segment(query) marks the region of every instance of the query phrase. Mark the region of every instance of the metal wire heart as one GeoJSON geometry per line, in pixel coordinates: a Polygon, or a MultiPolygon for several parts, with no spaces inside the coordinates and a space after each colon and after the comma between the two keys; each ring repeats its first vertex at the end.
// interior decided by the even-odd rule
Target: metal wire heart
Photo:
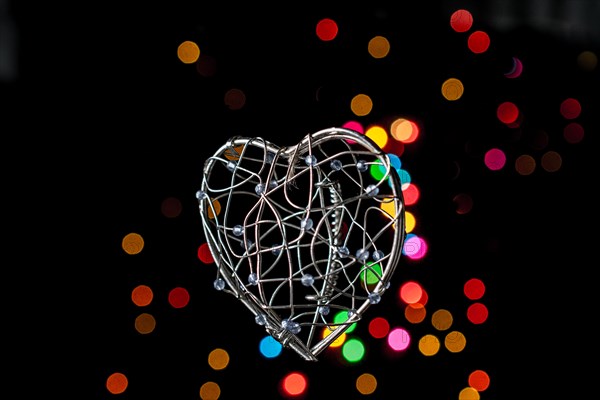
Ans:
{"type": "Polygon", "coordinates": [[[319,354],[328,347],[353,324],[359,321],[370,306],[379,303],[398,264],[405,237],[404,205],[399,177],[388,156],[369,138],[354,131],[342,128],[329,128],[308,135],[295,146],[281,147],[260,138],[233,137],[222,146],[204,164],[202,185],[196,194],[204,232],[217,267],[216,289],[233,295],[251,311],[257,323],[285,347],[291,348],[307,360],[316,361],[319,354]],[[341,312],[347,313],[343,320],[335,317],[341,312]]]}

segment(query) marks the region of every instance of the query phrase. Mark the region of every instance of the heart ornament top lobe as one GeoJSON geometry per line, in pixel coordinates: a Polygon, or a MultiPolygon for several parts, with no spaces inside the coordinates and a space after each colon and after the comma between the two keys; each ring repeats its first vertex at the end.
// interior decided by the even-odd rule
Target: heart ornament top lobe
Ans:
{"type": "Polygon", "coordinates": [[[213,283],[215,289],[234,295],[254,316],[254,320],[285,347],[292,349],[305,359],[313,361],[354,323],[360,321],[369,307],[380,302],[397,267],[406,235],[403,197],[399,177],[388,156],[369,137],[344,128],[335,127],[308,134],[298,145],[281,147],[260,138],[232,137],[204,162],[202,185],[196,194],[204,233],[217,268],[217,276],[213,283]]]}

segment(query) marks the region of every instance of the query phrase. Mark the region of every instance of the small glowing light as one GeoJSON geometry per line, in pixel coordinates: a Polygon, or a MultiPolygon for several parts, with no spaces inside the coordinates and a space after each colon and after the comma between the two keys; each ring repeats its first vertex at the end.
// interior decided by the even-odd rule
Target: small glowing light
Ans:
{"type": "Polygon", "coordinates": [[[384,337],[389,333],[390,327],[388,320],[382,317],[376,317],[371,320],[368,326],[368,329],[371,336],[377,339],[380,339],[384,337]]]}
{"type": "Polygon", "coordinates": [[[582,141],[584,137],[584,129],[582,125],[576,122],[572,122],[564,127],[563,132],[564,139],[569,143],[574,144],[578,143],[582,141]]]}
{"type": "Polygon", "coordinates": [[[283,347],[281,343],[271,336],[269,335],[263,338],[259,343],[259,350],[262,355],[266,358],[274,358],[280,355],[282,351],[283,347]]]}
{"type": "Polygon", "coordinates": [[[139,307],[143,307],[148,305],[152,302],[153,298],[153,291],[149,286],[145,285],[138,285],[132,290],[131,297],[132,301],[135,305],[139,307]]]}
{"type": "Polygon", "coordinates": [[[365,354],[365,345],[359,338],[353,338],[348,340],[343,344],[342,349],[342,355],[347,362],[355,363],[363,359],[365,354]]]}
{"type": "Polygon", "coordinates": [[[134,326],[137,332],[141,334],[147,334],[153,332],[156,326],[156,320],[151,314],[147,313],[143,313],[136,317],[134,322],[134,326]]]}
{"type": "Polygon", "coordinates": [[[127,254],[132,255],[139,254],[143,250],[144,246],[144,240],[140,234],[136,233],[129,233],[123,238],[122,243],[122,248],[127,254]]]}
{"type": "Polygon", "coordinates": [[[220,348],[216,348],[209,353],[208,358],[208,363],[212,369],[217,370],[223,370],[228,366],[230,359],[228,352],[225,350],[220,348]]]}
{"type": "Polygon", "coordinates": [[[217,383],[210,381],[203,383],[200,388],[199,395],[202,400],[216,400],[220,398],[221,392],[220,386],[217,383]]]}
{"type": "Polygon", "coordinates": [[[468,307],[467,312],[467,319],[474,324],[482,324],[487,320],[488,316],[488,309],[484,304],[480,303],[473,303],[468,307]]]}
{"type": "Polygon", "coordinates": [[[485,290],[485,285],[481,279],[475,278],[471,278],[465,282],[463,287],[463,291],[466,297],[471,300],[477,300],[483,297],[485,290]]]}
{"type": "Polygon", "coordinates": [[[105,385],[108,391],[112,394],[119,394],[124,393],[128,386],[128,379],[126,375],[119,372],[115,372],[108,376],[105,385]]]}
{"type": "Polygon", "coordinates": [[[519,115],[519,110],[515,103],[507,101],[502,103],[497,107],[496,114],[498,119],[505,124],[510,124],[514,123],[517,119],[519,115]]]}
{"type": "Polygon", "coordinates": [[[562,164],[562,159],[559,153],[555,151],[548,151],[542,155],[541,161],[541,165],[544,170],[548,172],[556,172],[561,168],[562,164]]]}
{"type": "Polygon", "coordinates": [[[332,19],[328,18],[324,18],[319,21],[316,26],[316,34],[319,39],[325,42],[331,41],[337,37],[338,31],[338,26],[336,22],[332,19]]]}
{"type": "Polygon", "coordinates": [[[534,172],[536,165],[536,161],[532,156],[525,154],[518,156],[515,162],[515,170],[521,175],[525,176],[530,175],[534,172]]]}
{"type": "Polygon", "coordinates": [[[441,331],[444,331],[448,329],[452,326],[453,320],[452,314],[447,310],[443,309],[439,309],[432,314],[431,321],[434,328],[441,331]]]}
{"type": "Polygon", "coordinates": [[[500,170],[504,167],[506,162],[506,158],[505,153],[501,150],[497,148],[492,148],[485,153],[484,158],[484,163],[490,170],[495,171],[500,170]]]}
{"type": "Polygon", "coordinates": [[[456,353],[461,351],[465,349],[466,343],[466,338],[460,331],[454,331],[447,334],[445,338],[444,343],[445,347],[451,352],[456,353]]]}
{"type": "Polygon", "coordinates": [[[356,380],[356,387],[359,392],[364,395],[369,395],[375,392],[377,385],[377,380],[373,374],[367,373],[362,373],[356,380]]]}
{"type": "Polygon", "coordinates": [[[360,116],[364,116],[368,115],[371,111],[373,107],[373,103],[371,98],[365,94],[358,94],[352,98],[350,106],[351,110],[355,115],[360,116]]]}
{"type": "Polygon", "coordinates": [[[399,290],[399,295],[401,300],[408,304],[418,303],[421,298],[423,290],[420,284],[413,281],[409,281],[403,284],[402,284],[399,290]]]}
{"type": "Polygon", "coordinates": [[[281,383],[281,387],[284,392],[288,395],[293,396],[297,396],[302,394],[306,391],[308,383],[305,375],[301,373],[297,372],[293,372],[288,374],[282,379],[281,383]]]}
{"type": "Polygon", "coordinates": [[[418,346],[419,350],[423,355],[428,356],[432,356],[438,353],[441,346],[439,339],[435,335],[427,334],[422,337],[419,341],[418,346]]]}
{"type": "Polygon", "coordinates": [[[490,45],[490,37],[486,32],[482,31],[475,31],[469,35],[468,40],[468,47],[472,52],[476,54],[480,54],[486,52],[490,45]]]}
{"type": "Polygon", "coordinates": [[[562,116],[566,119],[574,119],[580,116],[581,110],[581,105],[577,99],[571,98],[567,98],[561,103],[560,108],[560,112],[562,116]]]}
{"type": "Polygon", "coordinates": [[[461,98],[464,92],[464,86],[460,80],[455,78],[450,78],[443,82],[441,90],[443,97],[450,101],[455,101],[461,98]]]}
{"type": "Polygon", "coordinates": [[[214,263],[214,259],[210,250],[208,243],[204,243],[199,246],[198,250],[197,255],[200,261],[206,264],[210,264],[214,263]]]}
{"type": "Polygon", "coordinates": [[[196,43],[192,41],[184,41],[178,46],[177,51],[177,55],[180,60],[181,61],[186,64],[191,64],[195,63],[198,59],[200,55],[200,49],[196,43]]]}
{"type": "Polygon", "coordinates": [[[473,16],[468,10],[464,9],[460,9],[453,12],[450,19],[450,25],[453,30],[459,33],[467,32],[472,26],[473,22],[473,16]]]}
{"type": "Polygon", "coordinates": [[[168,296],[168,300],[172,307],[177,308],[182,308],[188,305],[190,298],[189,292],[185,288],[179,287],[175,287],[169,292],[168,296]]]}
{"type": "Polygon", "coordinates": [[[480,370],[475,370],[469,374],[468,381],[469,386],[470,386],[479,392],[485,391],[489,387],[490,383],[490,378],[488,374],[484,371],[479,369],[480,370]]]}
{"type": "Polygon", "coordinates": [[[389,332],[387,342],[389,347],[396,351],[404,351],[409,347],[410,343],[410,336],[408,331],[402,328],[395,328],[389,332]]]}
{"type": "Polygon", "coordinates": [[[380,36],[375,36],[369,41],[368,46],[368,53],[374,58],[378,59],[385,58],[388,54],[390,50],[390,44],[386,37],[380,36]]]}

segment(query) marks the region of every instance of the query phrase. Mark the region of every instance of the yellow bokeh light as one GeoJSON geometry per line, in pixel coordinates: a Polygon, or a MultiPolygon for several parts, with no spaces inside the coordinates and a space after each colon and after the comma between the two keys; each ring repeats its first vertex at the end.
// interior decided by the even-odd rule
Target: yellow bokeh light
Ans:
{"type": "Polygon", "coordinates": [[[230,360],[228,352],[220,348],[216,348],[210,352],[208,358],[208,362],[211,368],[215,370],[221,370],[225,369],[228,365],[230,360]]]}
{"type": "Polygon", "coordinates": [[[390,133],[394,139],[398,141],[403,142],[407,140],[412,136],[413,132],[413,126],[410,120],[403,118],[398,118],[391,123],[390,129],[390,133]]]}
{"type": "Polygon", "coordinates": [[[407,211],[405,211],[405,229],[407,233],[409,233],[413,231],[416,225],[416,220],[414,216],[411,212],[407,211]]]}
{"type": "Polygon", "coordinates": [[[377,387],[377,380],[373,374],[367,373],[363,373],[357,378],[356,383],[356,387],[359,392],[364,395],[368,395],[374,393],[377,387]]]}
{"type": "Polygon", "coordinates": [[[216,215],[219,215],[221,210],[221,205],[217,198],[212,201],[212,207],[208,208],[207,212],[209,219],[214,219],[216,215]]]}
{"type": "Polygon", "coordinates": [[[365,133],[365,135],[375,142],[380,148],[384,148],[387,143],[388,139],[388,135],[384,128],[376,125],[376,126],[369,127],[365,133]]]}
{"type": "MultiPolygon", "coordinates": [[[[345,342],[346,338],[346,333],[344,332],[339,336],[331,343],[329,347],[334,348],[339,347],[345,342]]],[[[333,333],[333,332],[339,327],[336,326],[332,327],[324,327],[323,331],[322,336],[323,339],[327,337],[333,333]]]]}
{"type": "Polygon", "coordinates": [[[369,41],[368,46],[368,51],[371,56],[378,59],[383,58],[387,56],[390,50],[390,44],[386,37],[380,36],[375,36],[369,41]]]}
{"type": "Polygon", "coordinates": [[[198,59],[200,55],[200,48],[195,42],[191,41],[184,41],[178,46],[177,53],[178,57],[182,62],[186,64],[190,64],[195,63],[198,59]]]}
{"type": "Polygon", "coordinates": [[[208,381],[203,384],[200,389],[199,395],[202,400],[215,400],[219,399],[221,392],[220,386],[216,382],[208,381]]]}
{"type": "Polygon", "coordinates": [[[453,318],[451,313],[447,310],[443,309],[439,309],[434,312],[431,317],[431,321],[434,328],[441,331],[444,331],[450,328],[453,322],[453,318]]]}
{"type": "Polygon", "coordinates": [[[466,387],[460,391],[458,398],[460,400],[479,400],[480,396],[478,391],[471,387],[466,387]]]}
{"type": "Polygon", "coordinates": [[[419,341],[418,346],[419,350],[422,354],[426,356],[430,356],[434,355],[438,353],[441,346],[439,339],[435,335],[427,334],[422,337],[419,341]]]}
{"type": "Polygon", "coordinates": [[[441,91],[443,96],[449,101],[453,101],[457,100],[461,98],[464,92],[464,87],[462,83],[459,79],[453,78],[448,78],[442,85],[441,91]]]}
{"type": "Polygon", "coordinates": [[[132,255],[139,254],[143,250],[144,244],[144,240],[140,234],[136,233],[129,233],[123,238],[122,243],[122,249],[128,254],[132,255]]]}
{"type": "Polygon", "coordinates": [[[355,115],[360,116],[364,116],[368,115],[371,111],[373,107],[372,99],[367,95],[363,94],[359,94],[352,98],[351,103],[351,110],[355,115]]]}
{"type": "Polygon", "coordinates": [[[466,344],[466,340],[465,335],[458,331],[453,331],[446,335],[444,343],[446,348],[451,352],[456,353],[461,351],[465,348],[466,344]]]}

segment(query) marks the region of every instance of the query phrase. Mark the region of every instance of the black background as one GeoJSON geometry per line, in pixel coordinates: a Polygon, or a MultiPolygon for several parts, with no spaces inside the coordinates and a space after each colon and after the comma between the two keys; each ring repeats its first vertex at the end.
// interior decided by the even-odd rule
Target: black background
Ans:
{"type": "MultiPolygon", "coordinates": [[[[567,19],[566,2],[548,2],[556,22],[543,27],[534,25],[535,9],[513,3],[512,24],[503,26],[491,2],[445,1],[423,5],[306,6],[220,6],[180,0],[163,4],[141,2],[62,5],[50,4],[30,10],[26,4],[11,4],[10,13],[18,33],[17,76],[2,82],[5,181],[6,219],[10,224],[8,249],[17,251],[11,262],[18,276],[8,309],[15,323],[10,326],[17,339],[28,338],[16,363],[23,394],[40,387],[43,377],[60,375],[46,391],[86,398],[111,399],[103,384],[112,371],[126,372],[131,384],[120,399],[162,398],[197,399],[200,386],[209,379],[221,385],[223,400],[242,396],[279,399],[278,382],[286,372],[303,371],[309,378],[308,398],[362,398],[353,385],[360,372],[372,372],[380,382],[374,398],[457,398],[474,368],[489,372],[492,386],[480,395],[483,400],[572,390],[571,396],[585,392],[588,382],[580,358],[586,359],[594,332],[589,307],[593,301],[596,176],[599,70],[583,71],[575,60],[584,49],[600,53],[597,27],[567,19]],[[414,347],[402,357],[387,354],[382,341],[368,339],[366,324],[358,329],[367,342],[367,357],[358,365],[348,365],[328,353],[317,363],[307,363],[289,350],[273,361],[261,358],[256,347],[263,334],[239,303],[212,288],[215,270],[196,259],[196,248],[204,242],[195,196],[200,184],[203,163],[226,139],[234,135],[259,136],[282,145],[294,144],[307,134],[355,119],[371,125],[398,113],[413,116],[423,125],[422,138],[405,150],[402,160],[423,192],[416,209],[419,233],[428,239],[430,252],[422,262],[401,261],[394,285],[416,278],[429,292],[429,310],[448,308],[469,342],[464,352],[424,357],[414,347]],[[466,36],[449,29],[450,14],[461,7],[474,13],[474,30],[484,30],[492,36],[489,52],[475,56],[466,47],[466,36]],[[152,286],[156,296],[150,310],[158,321],[157,330],[148,336],[136,334],[132,324],[139,311],[129,299],[132,288],[142,283],[152,286]],[[471,277],[480,277],[488,287],[483,300],[491,312],[483,326],[470,325],[464,314],[469,303],[462,293],[462,284],[471,277]],[[579,99],[584,110],[578,120],[586,129],[583,142],[571,145],[563,139],[559,103],[568,96],[579,99]],[[176,48],[183,40],[193,40],[218,63],[215,75],[207,78],[176,58],[176,48]],[[564,165],[554,174],[537,168],[531,176],[520,176],[512,167],[517,156],[528,152],[538,160],[547,149],[560,152],[564,165]],[[525,117],[521,128],[510,130],[495,119],[495,106],[506,99],[521,104],[525,117]],[[450,103],[440,96],[441,83],[451,76],[461,77],[467,89],[461,101],[450,103]],[[370,115],[356,119],[349,110],[349,98],[362,91],[373,97],[376,106],[370,115]],[[483,151],[493,146],[504,148],[509,162],[503,170],[491,173],[482,163],[483,151]],[[384,60],[373,60],[366,52],[367,41],[377,34],[389,37],[393,52],[384,60]],[[331,44],[319,41],[314,33],[315,23],[326,16],[338,21],[340,34],[331,44]],[[144,236],[147,246],[139,256],[127,256],[119,246],[124,235],[135,230],[144,236]],[[232,358],[229,368],[219,372],[209,369],[205,358],[214,347],[226,348],[232,358]],[[169,289],[184,285],[191,294],[190,306],[176,311],[166,301],[169,289]],[[222,99],[230,88],[244,89],[248,101],[242,110],[229,110],[222,99]],[[162,200],[176,196],[183,205],[181,216],[170,220],[159,213],[162,200]],[[456,215],[453,196],[467,192],[475,201],[470,214],[456,215]],[[511,81],[504,77],[513,56],[524,60],[523,77],[511,81]],[[540,131],[547,132],[548,144],[541,150],[535,140],[540,131]]],[[[407,326],[396,301],[389,296],[373,313],[407,326]]],[[[428,321],[410,328],[416,338],[433,330],[428,321]]],[[[588,2],[589,14],[598,16],[598,2],[588,2]]]]}

